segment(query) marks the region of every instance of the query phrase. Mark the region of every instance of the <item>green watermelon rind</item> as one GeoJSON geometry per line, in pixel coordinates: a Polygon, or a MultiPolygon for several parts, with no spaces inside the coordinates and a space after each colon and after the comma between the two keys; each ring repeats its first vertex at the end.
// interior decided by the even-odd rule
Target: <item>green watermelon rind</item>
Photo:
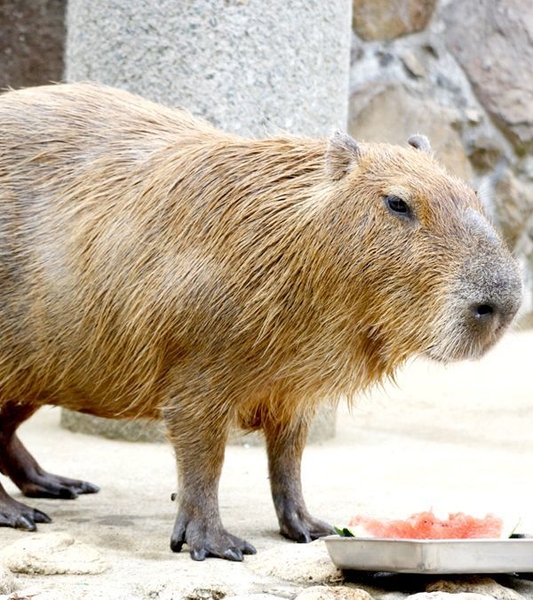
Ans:
{"type": "Polygon", "coordinates": [[[334,526],[333,528],[338,535],[342,537],[358,537],[347,527],[340,527],[334,526]]]}

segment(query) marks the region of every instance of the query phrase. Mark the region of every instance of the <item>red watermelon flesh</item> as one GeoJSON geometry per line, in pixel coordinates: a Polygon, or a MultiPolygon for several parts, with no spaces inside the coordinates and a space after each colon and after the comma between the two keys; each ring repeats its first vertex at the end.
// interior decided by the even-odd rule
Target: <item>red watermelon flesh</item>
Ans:
{"type": "Polygon", "coordinates": [[[349,523],[350,528],[355,528],[355,534],[370,537],[404,539],[457,539],[502,538],[503,520],[493,514],[489,514],[482,518],[473,517],[462,512],[450,513],[446,519],[440,519],[431,510],[413,514],[404,520],[394,520],[380,519],[363,516],[354,516],[349,523]]]}

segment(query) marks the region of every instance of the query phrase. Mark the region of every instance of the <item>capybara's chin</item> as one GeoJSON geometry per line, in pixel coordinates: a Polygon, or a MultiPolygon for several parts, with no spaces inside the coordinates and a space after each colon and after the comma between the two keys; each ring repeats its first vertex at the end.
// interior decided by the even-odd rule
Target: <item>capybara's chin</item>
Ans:
{"type": "MultiPolygon", "coordinates": [[[[305,505],[300,480],[301,460],[309,424],[322,400],[356,396],[362,389],[389,376],[410,357],[423,354],[444,362],[479,356],[497,341],[516,313],[521,297],[520,275],[515,260],[490,224],[475,191],[446,172],[433,157],[427,138],[416,134],[404,145],[359,142],[339,131],[326,140],[286,136],[256,140],[225,133],[182,110],[167,108],[125,92],[85,82],[5,92],[0,99],[0,468],[26,495],[65,498],[98,491],[93,484],[45,472],[17,437],[17,427],[45,403],[104,417],[164,418],[178,466],[178,508],[170,546],[176,552],[186,545],[195,561],[214,556],[236,561],[255,551],[251,544],[227,531],[221,523],[217,494],[227,437],[234,424],[264,432],[271,492],[282,536],[304,543],[332,532],[331,525],[311,516],[305,505]]],[[[50,517],[10,497],[0,485],[0,525],[32,529],[50,517]]]]}
{"type": "Polygon", "coordinates": [[[489,339],[482,340],[473,338],[468,335],[458,333],[457,337],[450,340],[443,340],[427,349],[422,355],[433,361],[445,364],[467,360],[476,360],[482,358],[500,339],[502,334],[497,334],[489,339]]]}

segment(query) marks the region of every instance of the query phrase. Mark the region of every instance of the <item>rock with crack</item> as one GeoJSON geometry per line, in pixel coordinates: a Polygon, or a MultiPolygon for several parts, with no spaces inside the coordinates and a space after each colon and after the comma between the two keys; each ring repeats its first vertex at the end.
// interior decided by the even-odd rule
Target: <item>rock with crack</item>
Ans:
{"type": "Polygon", "coordinates": [[[101,573],[107,569],[108,565],[96,549],[86,544],[77,541],[70,535],[63,533],[50,533],[46,534],[36,534],[19,540],[2,550],[0,554],[0,560],[11,572],[33,575],[80,574],[94,574],[101,573]]]}
{"type": "Polygon", "coordinates": [[[295,600],[373,600],[373,597],[369,593],[362,589],[342,586],[312,586],[297,595],[295,600]]]}
{"type": "Polygon", "coordinates": [[[525,600],[524,596],[512,589],[506,587],[487,577],[468,577],[468,578],[452,580],[441,580],[428,585],[426,589],[427,592],[448,592],[455,595],[453,600],[457,600],[455,596],[457,593],[476,593],[484,596],[491,600],[525,600]]]}
{"type": "Polygon", "coordinates": [[[465,592],[453,593],[438,591],[433,592],[423,592],[408,596],[405,600],[492,600],[492,596],[488,596],[484,594],[465,592]]]}

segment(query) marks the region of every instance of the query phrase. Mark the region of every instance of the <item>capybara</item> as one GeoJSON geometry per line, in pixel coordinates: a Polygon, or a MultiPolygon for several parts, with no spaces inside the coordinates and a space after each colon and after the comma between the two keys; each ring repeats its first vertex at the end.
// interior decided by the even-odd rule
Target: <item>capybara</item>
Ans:
{"type": "MultiPolygon", "coordinates": [[[[479,357],[498,340],[519,308],[522,287],[517,265],[490,224],[474,191],[444,171],[432,157],[427,138],[414,135],[405,146],[358,142],[339,132],[324,140],[285,136],[257,141],[224,133],[183,111],[166,108],[125,92],[82,82],[10,91],[0,96],[0,470],[27,495],[66,498],[98,490],[94,485],[44,472],[16,435],[17,427],[42,405],[51,404],[104,417],[163,417],[177,458],[179,507],[170,545],[177,552],[186,543],[194,560],[215,556],[237,561],[256,550],[249,543],[225,531],[219,515],[217,492],[228,432],[233,425],[264,432],[273,500],[283,536],[303,542],[331,533],[331,526],[308,514],[300,484],[300,463],[309,423],[320,401],[350,397],[366,386],[387,377],[410,356],[423,355],[443,362],[479,357]]],[[[0,524],[32,530],[48,516],[14,500],[0,487],[0,524]]]]}

